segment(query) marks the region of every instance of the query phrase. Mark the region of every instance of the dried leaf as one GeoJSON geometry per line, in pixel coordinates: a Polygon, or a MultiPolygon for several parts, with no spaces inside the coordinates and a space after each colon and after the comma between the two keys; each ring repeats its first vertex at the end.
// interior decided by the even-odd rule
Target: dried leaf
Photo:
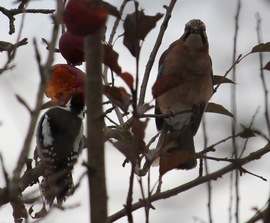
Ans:
{"type": "Polygon", "coordinates": [[[133,141],[132,139],[133,137],[130,131],[124,128],[120,128],[115,131],[115,135],[110,138],[118,139],[116,140],[118,141],[114,142],[112,140],[108,140],[126,157],[126,159],[135,165],[137,161],[138,156],[136,152],[133,148],[133,141]]]}
{"type": "MultiPolygon", "coordinates": [[[[123,24],[124,30],[124,37],[123,42],[126,47],[127,47],[131,54],[135,57],[138,55],[140,46],[139,45],[139,41],[136,36],[137,23],[136,20],[136,13],[132,13],[134,14],[128,14],[125,19],[123,24]]],[[[138,12],[138,17],[140,13],[141,12],[138,12]]]]}
{"type": "Polygon", "coordinates": [[[219,104],[213,103],[209,102],[211,103],[208,103],[207,108],[206,106],[205,112],[210,112],[224,115],[234,118],[233,114],[230,112],[225,108],[221,105],[219,104]]]}
{"type": "Polygon", "coordinates": [[[118,59],[119,55],[116,51],[114,51],[111,45],[109,45],[103,44],[104,50],[104,64],[110,68],[113,71],[118,74],[119,73],[121,73],[121,68],[118,63],[118,59]]]}
{"type": "Polygon", "coordinates": [[[140,154],[145,150],[145,144],[144,139],[145,133],[145,129],[147,125],[148,120],[147,120],[143,122],[138,119],[132,119],[131,124],[130,122],[131,129],[131,133],[130,131],[126,131],[120,132],[116,142],[110,141],[126,158],[129,161],[133,164],[136,165],[140,154]]]}
{"type": "Polygon", "coordinates": [[[270,71],[270,61],[262,68],[268,70],[270,71]]]}
{"type": "Polygon", "coordinates": [[[143,10],[139,10],[139,11],[127,15],[123,25],[124,27],[124,44],[129,50],[131,54],[135,57],[138,55],[139,49],[139,42],[140,40],[144,40],[147,34],[156,26],[156,22],[164,15],[158,12],[155,16],[151,16],[145,15],[143,10]]]}
{"type": "Polygon", "coordinates": [[[114,87],[104,86],[104,94],[109,98],[112,103],[120,108],[125,112],[127,112],[128,108],[130,104],[130,96],[126,91],[124,88],[120,88],[114,87]]]}
{"type": "Polygon", "coordinates": [[[133,89],[133,85],[134,81],[133,77],[130,73],[126,72],[122,73],[119,73],[118,76],[122,78],[123,81],[127,84],[130,89],[133,89]]]}
{"type": "Polygon", "coordinates": [[[255,135],[253,131],[249,128],[245,128],[239,135],[240,137],[245,138],[255,137],[255,135]]]}
{"type": "Polygon", "coordinates": [[[147,118],[146,121],[143,122],[136,118],[134,118],[131,123],[131,131],[133,134],[133,141],[134,149],[137,153],[137,155],[138,155],[145,151],[146,146],[145,145],[144,139],[145,135],[145,130],[147,126],[148,120],[147,118]]]}
{"type": "Polygon", "coordinates": [[[268,43],[262,43],[257,45],[253,47],[250,53],[265,52],[270,52],[270,42],[266,42],[268,43]]]}
{"type": "Polygon", "coordinates": [[[163,14],[159,13],[158,12],[155,16],[151,16],[145,15],[143,11],[140,11],[143,13],[141,13],[138,21],[137,32],[137,38],[141,40],[144,40],[148,33],[154,28],[155,28],[156,24],[160,18],[161,19],[163,16],[163,14]]]}
{"type": "Polygon", "coordinates": [[[234,84],[236,83],[231,80],[223,76],[215,75],[213,76],[214,82],[213,80],[214,83],[212,84],[216,85],[225,83],[234,84]]]}
{"type": "Polygon", "coordinates": [[[131,140],[129,141],[123,141],[111,142],[114,146],[116,148],[125,156],[127,160],[134,164],[136,164],[137,157],[134,150],[133,149],[132,141],[131,140]]]}
{"type": "Polygon", "coordinates": [[[120,13],[116,7],[107,2],[102,1],[101,4],[101,8],[106,9],[110,15],[112,15],[118,18],[121,18],[121,14],[120,13]]]}

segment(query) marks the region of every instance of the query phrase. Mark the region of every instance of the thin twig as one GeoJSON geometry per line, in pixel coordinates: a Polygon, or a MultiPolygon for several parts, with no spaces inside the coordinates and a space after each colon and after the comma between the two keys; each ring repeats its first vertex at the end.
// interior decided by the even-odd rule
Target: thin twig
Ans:
{"type": "MultiPolygon", "coordinates": [[[[260,76],[262,83],[264,94],[264,105],[265,109],[264,113],[269,137],[270,135],[270,127],[269,112],[268,108],[269,104],[268,100],[268,92],[265,77],[263,66],[263,53],[261,52],[259,52],[260,73],[260,76]]],[[[257,26],[256,27],[258,44],[260,44],[262,41],[261,19],[261,18],[259,13],[256,13],[255,17],[256,17],[257,26]]],[[[270,221],[270,199],[269,197],[267,207],[264,211],[264,222],[266,223],[270,221]]]]}
{"type": "MultiPolygon", "coordinates": [[[[208,181],[207,184],[208,200],[207,206],[208,214],[209,223],[211,223],[213,222],[212,217],[212,210],[211,206],[212,202],[212,188],[211,181],[208,181]]],[[[203,133],[204,143],[204,148],[207,148],[208,140],[207,136],[206,127],[205,117],[203,117],[202,122],[203,133]]],[[[210,174],[209,173],[208,164],[207,159],[204,159],[204,163],[206,175],[210,174]]],[[[202,162],[201,165],[203,164],[202,162]]]]}
{"type": "MultiPolygon", "coordinates": [[[[266,122],[266,124],[268,131],[269,136],[270,134],[270,122],[269,118],[270,114],[268,109],[269,105],[268,91],[267,88],[264,71],[263,66],[263,53],[261,52],[259,52],[260,73],[260,75],[262,83],[264,94],[264,105],[265,109],[264,113],[266,122]]],[[[258,12],[255,16],[256,17],[257,25],[256,27],[258,44],[262,43],[262,37],[261,22],[261,18],[258,12]]]]}
{"type": "Polygon", "coordinates": [[[16,187],[9,187],[9,185],[8,185],[4,188],[0,188],[0,206],[1,206],[9,202],[13,199],[17,197],[28,187],[34,183],[37,182],[38,178],[42,175],[44,171],[44,167],[43,164],[39,163],[36,167],[30,170],[27,170],[20,179],[19,179],[16,187]]]}
{"type": "Polygon", "coordinates": [[[193,110],[187,109],[188,110],[183,110],[178,112],[165,114],[159,114],[161,115],[153,114],[145,114],[139,115],[139,118],[170,118],[180,114],[191,113],[193,112],[193,110]]]}
{"type": "Polygon", "coordinates": [[[34,134],[36,124],[38,119],[39,113],[42,107],[42,100],[44,93],[47,81],[49,79],[51,66],[53,61],[54,55],[54,50],[53,50],[57,40],[58,35],[59,25],[62,21],[62,15],[63,9],[62,2],[63,1],[59,0],[57,2],[57,12],[54,18],[54,25],[50,47],[46,62],[44,66],[43,67],[40,63],[40,56],[38,52],[36,44],[34,43],[36,51],[36,56],[38,64],[40,70],[41,80],[37,96],[36,103],[34,110],[32,112],[31,119],[29,127],[24,143],[19,159],[17,163],[17,166],[14,171],[13,181],[16,186],[16,182],[19,180],[20,174],[30,151],[32,138],[34,134]]]}
{"type": "MultiPolygon", "coordinates": [[[[108,41],[108,45],[112,45],[113,43],[117,28],[119,27],[119,22],[120,24],[121,18],[119,17],[117,17],[114,23],[110,36],[108,41]]],[[[114,109],[115,112],[120,124],[124,124],[124,121],[121,113],[118,107],[115,106],[114,109]]],[[[103,74],[105,85],[108,85],[108,66],[105,66],[104,69],[103,74]]],[[[122,15],[127,3],[131,0],[124,0],[121,6],[120,7],[119,14],[122,15]]],[[[114,79],[113,72],[112,74],[112,80],[114,79]]]]}
{"type": "Polygon", "coordinates": [[[125,208],[128,221],[128,223],[133,223],[132,207],[133,195],[134,178],[134,166],[132,163],[131,168],[131,170],[129,184],[128,194],[127,196],[125,208]]]}
{"type": "Polygon", "coordinates": [[[166,8],[166,13],[163,21],[161,25],[159,33],[156,41],[147,63],[144,75],[142,84],[141,85],[139,101],[139,105],[145,104],[144,103],[144,102],[146,91],[147,86],[151,70],[156,57],[157,53],[162,42],[163,37],[168,25],[169,19],[170,21],[172,11],[177,0],[171,0],[169,6],[164,6],[165,10],[166,8]]]}
{"type": "Polygon", "coordinates": [[[269,214],[268,210],[268,206],[270,202],[269,198],[267,202],[260,210],[256,209],[256,211],[255,215],[251,217],[248,221],[245,222],[248,223],[255,223],[259,221],[260,220],[264,220],[264,223],[268,223],[269,222],[267,217],[270,216],[267,214],[269,214]]]}
{"type": "MultiPolygon", "coordinates": [[[[237,6],[235,18],[235,25],[233,47],[233,62],[236,61],[237,49],[237,42],[239,27],[239,22],[241,7],[241,0],[237,0],[237,6]]],[[[231,88],[231,103],[232,111],[234,115],[235,119],[232,120],[231,125],[231,129],[233,137],[236,133],[237,113],[237,106],[236,89],[236,85],[232,85],[231,88]]],[[[235,180],[234,185],[236,199],[235,202],[235,223],[239,223],[239,204],[240,206],[239,199],[240,201],[239,192],[239,176],[238,169],[236,169],[235,172],[230,173],[235,176],[235,180]]],[[[233,154],[234,158],[238,159],[238,153],[236,139],[235,137],[232,138],[232,144],[233,154]]],[[[235,84],[236,82],[236,66],[234,66],[232,72],[232,80],[235,84]]],[[[232,209],[232,205],[229,208],[230,212],[229,214],[231,217],[232,209]]],[[[231,194],[230,198],[232,199],[232,194],[231,194]]],[[[232,204],[232,200],[231,199],[230,202],[232,204]]],[[[231,193],[234,193],[232,191],[231,189],[231,193]]],[[[233,180],[233,177],[230,178],[233,180]]]]}
{"type": "Polygon", "coordinates": [[[28,13],[36,13],[47,14],[51,14],[55,12],[55,10],[47,9],[29,9],[21,8],[11,9],[7,9],[1,6],[0,7],[0,12],[1,12],[6,16],[8,17],[9,21],[9,33],[10,35],[14,33],[15,33],[15,26],[14,24],[15,20],[15,16],[19,14],[28,13]]]}
{"type": "Polygon", "coordinates": [[[240,61],[248,55],[250,54],[245,55],[244,57],[240,54],[236,60],[234,61],[233,62],[231,66],[225,73],[223,76],[223,79],[222,77],[219,83],[218,83],[214,89],[214,92],[216,92],[218,88],[219,88],[223,81],[238,63],[240,63],[240,61]]]}
{"type": "MultiPolygon", "coordinates": [[[[258,107],[255,112],[254,115],[253,115],[249,125],[248,129],[252,129],[252,126],[255,120],[255,119],[259,112],[259,107],[258,107]]],[[[242,149],[240,153],[239,157],[242,157],[247,147],[248,142],[250,138],[248,137],[245,141],[242,149]]]]}
{"type": "MultiPolygon", "coordinates": [[[[197,178],[189,182],[169,190],[159,193],[157,193],[148,198],[145,198],[152,202],[163,199],[166,199],[193,188],[207,182],[212,180],[216,180],[226,174],[236,169],[237,169],[243,165],[255,160],[259,159],[267,153],[270,152],[270,146],[269,142],[266,146],[260,149],[255,152],[251,153],[247,156],[241,159],[238,159],[237,164],[231,164],[215,172],[205,176],[197,178]]],[[[126,213],[124,208],[109,217],[109,222],[113,222],[125,216],[126,213]]],[[[140,201],[135,203],[132,205],[132,210],[134,211],[143,207],[144,207],[145,203],[144,201],[140,201]]]]}

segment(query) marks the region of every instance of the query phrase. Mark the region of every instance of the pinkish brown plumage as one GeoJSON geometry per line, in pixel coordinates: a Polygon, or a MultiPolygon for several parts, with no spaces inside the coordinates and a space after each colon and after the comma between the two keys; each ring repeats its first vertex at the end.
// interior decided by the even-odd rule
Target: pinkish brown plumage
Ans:
{"type": "MultiPolygon", "coordinates": [[[[162,151],[161,158],[176,151],[184,151],[193,154],[195,153],[193,138],[197,131],[206,105],[211,97],[213,92],[212,67],[211,59],[209,55],[209,47],[204,23],[201,20],[195,19],[187,22],[184,33],[181,38],[172,43],[170,46],[162,55],[159,62],[159,71],[157,80],[153,87],[153,94],[156,99],[156,114],[171,114],[170,118],[156,118],[157,129],[165,132],[165,138],[160,146],[162,151]],[[166,136],[176,131],[180,132],[176,138],[171,137],[170,143],[166,140],[166,136]],[[189,112],[179,113],[184,111],[191,111],[189,112]],[[165,147],[164,141],[168,144],[165,147]],[[166,147],[166,151],[162,148],[166,147]]],[[[196,166],[196,159],[192,158],[176,165],[175,168],[184,169],[190,169],[196,166]]]]}

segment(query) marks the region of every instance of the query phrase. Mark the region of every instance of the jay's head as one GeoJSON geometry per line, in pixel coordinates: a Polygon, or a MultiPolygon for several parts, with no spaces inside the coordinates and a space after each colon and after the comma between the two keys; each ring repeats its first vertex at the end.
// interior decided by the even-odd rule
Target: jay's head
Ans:
{"type": "Polygon", "coordinates": [[[184,33],[182,37],[185,43],[189,45],[189,46],[198,47],[206,45],[208,45],[208,42],[206,32],[206,27],[204,23],[201,20],[197,19],[193,19],[188,22],[185,27],[184,33]]]}

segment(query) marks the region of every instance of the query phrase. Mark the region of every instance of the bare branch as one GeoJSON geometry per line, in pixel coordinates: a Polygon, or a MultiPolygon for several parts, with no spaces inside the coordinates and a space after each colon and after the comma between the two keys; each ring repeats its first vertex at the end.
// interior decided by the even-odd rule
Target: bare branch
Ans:
{"type": "Polygon", "coordinates": [[[9,21],[9,33],[10,35],[14,33],[15,33],[15,26],[14,24],[15,20],[15,16],[19,14],[26,13],[36,13],[47,14],[51,14],[55,12],[55,10],[47,9],[25,9],[20,7],[16,9],[7,9],[3,7],[0,6],[0,12],[1,12],[6,16],[8,17],[9,21]]]}
{"type": "Polygon", "coordinates": [[[32,185],[37,182],[39,177],[44,174],[44,168],[43,164],[40,163],[34,168],[30,170],[27,170],[19,180],[18,179],[17,186],[13,188],[11,182],[8,182],[8,185],[4,188],[0,188],[0,206],[9,202],[14,199],[17,199],[26,188],[32,185]]]}
{"type": "MultiPolygon", "coordinates": [[[[265,109],[264,113],[266,122],[266,125],[268,130],[269,136],[270,134],[270,123],[269,116],[270,116],[268,108],[269,108],[269,104],[268,91],[266,83],[267,83],[265,77],[263,66],[263,56],[262,52],[259,52],[260,73],[260,75],[262,83],[264,94],[264,105],[265,109]]],[[[258,44],[262,43],[262,37],[261,22],[261,18],[259,14],[259,13],[256,14],[257,28],[256,26],[258,44]]]]}
{"type": "MultiPolygon", "coordinates": [[[[15,184],[19,180],[20,174],[30,151],[32,138],[34,134],[36,123],[38,119],[39,113],[42,107],[42,100],[44,93],[47,81],[50,75],[50,71],[54,56],[54,47],[56,43],[57,40],[59,27],[62,22],[62,19],[63,5],[61,0],[57,0],[57,12],[54,18],[54,27],[53,29],[51,42],[49,47],[49,51],[45,65],[43,67],[40,63],[40,58],[39,54],[37,54],[37,60],[39,65],[40,71],[42,74],[43,72],[43,77],[45,77],[45,82],[43,79],[40,83],[35,107],[32,113],[29,127],[24,143],[17,165],[17,166],[14,171],[13,181],[15,184]]],[[[37,53],[39,52],[36,50],[37,53]]]]}
{"type": "MultiPolygon", "coordinates": [[[[237,0],[237,6],[235,18],[235,28],[234,32],[233,51],[233,61],[237,60],[236,59],[237,49],[237,41],[239,29],[239,22],[241,7],[241,0],[237,0]]],[[[231,88],[231,102],[232,112],[235,118],[236,119],[231,121],[231,127],[232,135],[235,135],[236,131],[237,113],[237,106],[236,89],[236,85],[232,85],[231,88]]],[[[235,219],[236,223],[239,223],[239,204],[240,206],[239,199],[240,201],[239,192],[239,178],[238,171],[236,168],[235,173],[232,172],[232,182],[231,182],[233,185],[233,173],[235,176],[234,186],[236,199],[235,200],[235,219]]],[[[237,146],[236,139],[234,136],[232,139],[232,143],[233,155],[237,160],[238,157],[238,150],[237,146]]],[[[232,70],[232,80],[235,84],[236,82],[236,66],[234,66],[232,70]]],[[[231,208],[233,205],[230,205],[229,212],[230,217],[233,209],[231,208]]],[[[230,203],[232,204],[232,196],[233,192],[231,190],[230,203]]]]}
{"type": "MultiPolygon", "coordinates": [[[[104,33],[104,27],[93,34],[86,36],[84,44],[86,63],[86,73],[87,73],[85,82],[87,115],[87,143],[88,161],[87,166],[89,166],[88,171],[89,199],[89,212],[91,216],[90,222],[101,223],[107,222],[107,193],[106,188],[104,142],[104,134],[103,130],[104,126],[104,119],[102,103],[103,86],[102,85],[102,67],[103,49],[101,41],[104,33]]],[[[99,0],[92,0],[91,2],[95,5],[99,5],[101,1],[99,0]]]]}
{"type": "MultiPolygon", "coordinates": [[[[211,174],[198,178],[180,186],[160,193],[157,193],[148,198],[151,202],[163,199],[166,199],[188,190],[195,187],[212,180],[216,180],[226,174],[236,169],[237,169],[243,165],[248,163],[254,160],[260,159],[263,155],[269,152],[270,152],[270,144],[268,143],[264,148],[260,149],[255,152],[251,153],[247,156],[243,158],[238,160],[238,164],[231,164],[211,174]]],[[[113,222],[125,216],[125,209],[123,209],[118,212],[114,214],[109,217],[109,222],[113,222]]],[[[132,205],[132,210],[134,211],[143,207],[144,207],[145,202],[141,201],[137,202],[132,205]]]]}
{"type": "Polygon", "coordinates": [[[159,33],[153,49],[151,53],[148,61],[146,67],[144,75],[143,80],[141,87],[139,101],[139,105],[140,105],[144,104],[144,100],[147,86],[151,70],[156,57],[156,55],[160,46],[162,42],[163,37],[168,25],[169,19],[170,21],[172,11],[177,0],[171,0],[169,6],[164,6],[165,10],[166,8],[166,13],[163,21],[161,25],[159,33]]]}

